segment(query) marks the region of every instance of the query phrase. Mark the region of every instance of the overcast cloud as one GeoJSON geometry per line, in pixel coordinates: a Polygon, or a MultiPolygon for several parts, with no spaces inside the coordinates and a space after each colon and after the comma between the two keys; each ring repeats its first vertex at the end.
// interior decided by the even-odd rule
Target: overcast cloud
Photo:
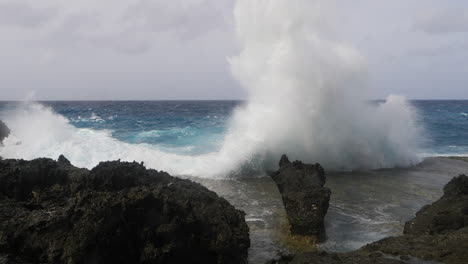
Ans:
{"type": "Polygon", "coordinates": [[[415,29],[420,30],[428,34],[442,34],[459,33],[468,32],[468,10],[464,9],[447,9],[439,9],[429,10],[423,13],[416,17],[414,25],[415,25],[415,29]]]}
{"type": "MultiPolygon", "coordinates": [[[[245,99],[245,92],[231,76],[227,58],[239,52],[234,34],[232,16],[233,0],[83,0],[77,1],[55,0],[0,0],[0,100],[21,100],[34,91],[37,99],[97,99],[245,99]]],[[[411,98],[468,99],[468,2],[463,0],[444,1],[434,0],[399,0],[389,1],[357,0],[353,1],[337,0],[336,17],[340,38],[357,48],[366,58],[369,70],[367,85],[371,86],[372,98],[382,98],[391,93],[403,94],[411,98]]]]}

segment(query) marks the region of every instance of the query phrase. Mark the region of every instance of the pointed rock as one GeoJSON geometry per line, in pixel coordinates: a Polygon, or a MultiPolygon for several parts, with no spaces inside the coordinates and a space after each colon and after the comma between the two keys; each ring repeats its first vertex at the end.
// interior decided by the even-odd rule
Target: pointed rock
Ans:
{"type": "Polygon", "coordinates": [[[60,155],[57,161],[59,164],[64,165],[71,165],[71,163],[64,155],[60,155]]]}
{"type": "Polygon", "coordinates": [[[331,193],[330,189],[324,186],[326,178],[323,168],[318,164],[313,165],[309,164],[304,164],[300,161],[290,162],[286,155],[283,155],[279,163],[280,167],[278,171],[272,174],[273,179],[277,185],[282,197],[283,202],[291,225],[291,233],[295,235],[301,235],[310,236],[321,242],[326,240],[324,218],[328,210],[331,193]]]}
{"type": "Polygon", "coordinates": [[[280,168],[287,165],[291,164],[291,162],[290,162],[288,157],[286,156],[288,155],[283,154],[279,162],[279,166],[280,168]]]}
{"type": "Polygon", "coordinates": [[[6,125],[5,123],[0,120],[0,144],[2,143],[5,138],[9,136],[11,131],[10,130],[6,125]]]}

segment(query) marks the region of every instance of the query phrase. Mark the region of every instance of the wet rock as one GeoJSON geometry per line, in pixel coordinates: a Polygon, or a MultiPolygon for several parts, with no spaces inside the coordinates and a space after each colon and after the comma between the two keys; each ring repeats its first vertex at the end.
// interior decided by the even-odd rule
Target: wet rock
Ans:
{"type": "Polygon", "coordinates": [[[468,198],[468,178],[462,175],[452,179],[445,187],[443,197],[431,205],[423,207],[416,215],[415,219],[408,222],[405,227],[404,235],[396,237],[390,237],[367,245],[358,250],[346,253],[306,253],[283,257],[270,263],[286,264],[301,263],[301,264],[330,263],[344,264],[359,263],[434,263],[457,264],[466,264],[468,259],[468,198]]]}
{"type": "Polygon", "coordinates": [[[15,160],[0,160],[0,262],[5,263],[246,263],[249,244],[248,229],[242,211],[237,210],[226,201],[199,184],[173,177],[166,173],[145,169],[140,163],[106,162],[100,164],[91,171],[74,167],[65,157],[61,156],[58,162],[48,159],[39,159],[31,161],[15,160]]]}
{"type": "Polygon", "coordinates": [[[378,255],[373,255],[362,253],[329,253],[321,251],[322,252],[312,252],[300,254],[293,256],[285,256],[280,258],[280,259],[267,262],[267,264],[401,264],[406,263],[397,259],[384,257],[382,254],[378,255]]]}
{"type": "Polygon", "coordinates": [[[7,137],[8,137],[10,133],[10,129],[7,127],[5,123],[0,120],[0,144],[2,144],[3,140],[7,137]]]}
{"type": "Polygon", "coordinates": [[[387,238],[368,245],[362,248],[361,251],[376,251],[383,252],[388,254],[402,256],[403,259],[412,257],[428,261],[435,261],[448,264],[456,264],[467,263],[468,255],[468,177],[461,175],[452,179],[444,188],[444,195],[438,200],[431,205],[426,206],[416,213],[416,217],[405,224],[404,232],[403,236],[387,238]]]}
{"type": "Polygon", "coordinates": [[[404,233],[407,234],[438,234],[445,233],[463,228],[468,226],[468,178],[464,175],[460,175],[449,182],[444,188],[444,195],[437,201],[431,205],[427,205],[417,212],[416,217],[405,224],[404,233]]]}
{"type": "Polygon", "coordinates": [[[312,165],[308,164],[304,164],[300,161],[290,162],[286,155],[283,155],[279,163],[280,169],[271,175],[277,185],[282,197],[291,227],[291,233],[294,235],[302,235],[314,237],[320,242],[326,240],[326,236],[324,222],[324,218],[328,210],[331,191],[324,186],[326,180],[323,168],[318,164],[312,165]]]}
{"type": "Polygon", "coordinates": [[[368,245],[361,249],[361,251],[371,252],[376,251],[383,252],[390,255],[397,256],[401,256],[402,261],[411,257],[427,261],[434,261],[447,264],[464,264],[468,258],[468,228],[464,228],[459,230],[448,233],[431,235],[427,234],[411,234],[395,237],[390,237],[368,245]]]}
{"type": "Polygon", "coordinates": [[[449,182],[444,188],[444,197],[459,197],[468,195],[468,177],[465,175],[461,175],[457,177],[456,177],[449,182]]]}

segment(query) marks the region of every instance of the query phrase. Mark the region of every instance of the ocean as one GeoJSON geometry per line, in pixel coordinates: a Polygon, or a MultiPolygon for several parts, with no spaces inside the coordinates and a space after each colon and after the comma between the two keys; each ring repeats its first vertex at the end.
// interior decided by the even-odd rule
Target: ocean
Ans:
{"type": "MultiPolygon", "coordinates": [[[[227,122],[235,107],[243,103],[242,101],[69,101],[47,101],[40,104],[50,107],[58,114],[66,118],[68,123],[77,128],[109,132],[112,138],[132,144],[149,144],[171,153],[195,155],[207,153],[217,150],[222,142],[227,126],[227,122]]],[[[468,155],[468,100],[421,100],[411,102],[419,114],[420,121],[425,129],[429,142],[424,146],[426,156],[468,155]]],[[[16,108],[17,102],[0,102],[0,116],[16,108]]]]}
{"type": "MultiPolygon", "coordinates": [[[[47,101],[40,104],[50,108],[77,129],[86,129],[103,132],[113,139],[130,144],[146,144],[168,153],[191,155],[206,154],[218,150],[222,143],[227,127],[227,123],[235,108],[244,103],[240,101],[69,101],[47,101]]],[[[420,123],[425,130],[426,141],[421,150],[421,155],[428,156],[460,156],[468,155],[468,100],[421,100],[411,102],[418,114],[420,123]]],[[[18,103],[12,102],[0,102],[0,117],[4,116],[17,108],[18,103]]]]}
{"type": "MultiPolygon", "coordinates": [[[[91,168],[101,161],[117,159],[143,161],[148,167],[167,171],[174,175],[190,178],[203,184],[227,199],[237,207],[246,211],[251,234],[252,244],[250,259],[252,263],[258,263],[284,251],[293,251],[301,246],[285,237],[286,217],[277,188],[264,172],[272,166],[265,166],[262,159],[254,156],[235,173],[211,175],[208,171],[229,165],[228,157],[219,157],[218,151],[222,148],[236,109],[246,103],[242,101],[67,101],[48,102],[0,102],[0,118],[12,129],[12,135],[4,141],[5,146],[0,147],[0,156],[7,158],[18,158],[31,159],[41,157],[57,158],[62,153],[76,166],[91,168]]],[[[457,156],[468,156],[468,101],[431,101],[427,100],[409,102],[415,111],[423,140],[417,154],[422,159],[411,166],[397,166],[393,168],[345,170],[324,168],[328,172],[327,185],[333,190],[331,205],[327,218],[328,241],[318,247],[334,251],[347,251],[384,237],[401,233],[404,222],[411,218],[419,208],[441,196],[441,188],[452,177],[462,173],[468,173],[468,162],[440,157],[457,156]]],[[[380,100],[368,103],[380,105],[380,100]]],[[[239,142],[238,148],[248,147],[239,142]]]]}

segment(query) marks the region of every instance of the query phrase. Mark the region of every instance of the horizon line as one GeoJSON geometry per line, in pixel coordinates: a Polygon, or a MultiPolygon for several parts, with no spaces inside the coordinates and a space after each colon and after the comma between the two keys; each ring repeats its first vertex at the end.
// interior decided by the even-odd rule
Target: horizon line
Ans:
{"type": "MultiPolygon", "coordinates": [[[[25,102],[29,101],[34,102],[146,102],[169,101],[188,101],[186,102],[194,101],[192,102],[201,101],[199,102],[208,101],[248,101],[248,99],[40,99],[38,100],[0,100],[0,102],[25,102]]],[[[468,98],[464,99],[406,99],[412,101],[468,101],[468,98]]],[[[384,101],[387,99],[367,99],[367,101],[384,101]]]]}

